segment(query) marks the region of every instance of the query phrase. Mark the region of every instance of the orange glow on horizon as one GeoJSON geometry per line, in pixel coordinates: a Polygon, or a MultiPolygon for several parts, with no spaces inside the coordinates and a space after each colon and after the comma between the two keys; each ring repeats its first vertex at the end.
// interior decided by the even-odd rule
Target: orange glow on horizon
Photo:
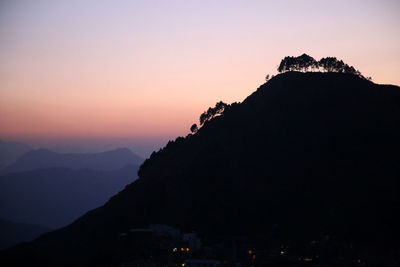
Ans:
{"type": "Polygon", "coordinates": [[[400,4],[376,1],[360,4],[341,0],[329,3],[313,0],[306,3],[295,1],[289,3],[255,1],[211,2],[199,2],[171,0],[166,3],[151,4],[145,1],[129,1],[118,4],[60,0],[57,4],[45,0],[18,4],[13,1],[3,5],[0,16],[0,110],[0,138],[117,138],[145,136],[182,136],[188,134],[190,125],[197,122],[202,112],[219,101],[229,103],[242,101],[262,84],[266,74],[276,74],[276,68],[283,56],[295,56],[306,53],[317,59],[333,55],[360,70],[366,77],[371,76],[376,83],[400,84],[399,18],[400,4]],[[302,16],[298,14],[313,14],[313,16],[302,16]]]}

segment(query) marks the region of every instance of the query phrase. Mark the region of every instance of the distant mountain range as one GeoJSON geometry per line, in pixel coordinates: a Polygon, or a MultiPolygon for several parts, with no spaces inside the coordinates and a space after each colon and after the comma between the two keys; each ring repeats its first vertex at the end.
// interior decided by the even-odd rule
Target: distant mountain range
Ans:
{"type": "Polygon", "coordinates": [[[14,221],[42,225],[54,229],[67,225],[80,216],[91,209],[101,206],[113,195],[117,193],[124,188],[124,186],[134,181],[137,177],[138,165],[126,165],[118,170],[104,171],[86,169],[74,170],[63,167],[58,167],[22,172],[8,174],[0,177],[0,217],[14,221]]]}
{"type": "MultiPolygon", "coordinates": [[[[0,263],[29,266],[47,264],[71,266],[86,265],[121,266],[124,261],[150,259],[153,247],[138,251],[125,247],[119,235],[133,228],[142,228],[152,224],[166,224],[188,231],[195,231],[210,242],[221,236],[243,235],[254,238],[261,245],[268,245],[269,240],[278,234],[285,244],[308,244],[324,235],[348,245],[343,251],[358,260],[360,256],[374,266],[397,266],[400,235],[399,227],[400,193],[399,187],[400,167],[400,88],[396,86],[378,85],[354,75],[339,73],[310,73],[288,72],[274,77],[241,103],[233,106],[204,124],[195,134],[177,138],[144,162],[139,171],[139,179],[114,196],[103,206],[89,212],[65,228],[43,235],[33,242],[0,252],[0,263]]],[[[327,252],[327,266],[340,266],[341,248],[336,246],[327,252]]],[[[147,243],[136,240],[135,246],[141,248],[147,243]]],[[[296,260],[295,264],[282,266],[304,266],[296,260]]]]}
{"type": "Polygon", "coordinates": [[[12,163],[18,159],[21,156],[31,150],[31,149],[28,145],[16,142],[8,142],[1,140],[0,141],[0,169],[12,163]]]}
{"type": "Polygon", "coordinates": [[[130,164],[135,165],[139,165],[144,161],[141,157],[135,154],[130,150],[126,148],[120,148],[100,153],[57,153],[47,149],[42,149],[32,150],[21,156],[13,163],[0,170],[0,174],[5,174],[10,173],[27,171],[41,169],[46,169],[56,167],[64,167],[76,170],[79,169],[106,170],[116,170],[130,164]]]}
{"type": "Polygon", "coordinates": [[[48,228],[37,225],[20,223],[17,223],[2,219],[0,219],[0,249],[3,249],[17,244],[17,243],[30,241],[38,237],[42,234],[51,230],[48,228]]]}

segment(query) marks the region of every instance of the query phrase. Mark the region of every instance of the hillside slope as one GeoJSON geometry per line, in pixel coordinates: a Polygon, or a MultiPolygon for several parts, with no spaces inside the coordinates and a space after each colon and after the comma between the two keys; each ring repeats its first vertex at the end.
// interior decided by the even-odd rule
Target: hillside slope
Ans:
{"type": "Polygon", "coordinates": [[[210,236],[240,234],[262,236],[268,234],[271,228],[278,225],[288,240],[309,240],[322,234],[329,234],[359,245],[362,252],[376,259],[394,261],[393,257],[399,249],[399,220],[396,215],[400,209],[399,185],[400,163],[400,87],[386,85],[378,85],[355,76],[337,73],[307,73],[289,72],[274,77],[241,103],[205,124],[196,134],[171,142],[163,149],[146,160],[139,170],[139,179],[128,186],[103,206],[90,212],[66,228],[43,236],[34,242],[4,251],[0,256],[3,261],[15,260],[22,255],[31,262],[63,262],[72,264],[117,261],[118,250],[112,248],[121,232],[155,223],[172,225],[188,231],[195,230],[203,236],[210,236]]]}

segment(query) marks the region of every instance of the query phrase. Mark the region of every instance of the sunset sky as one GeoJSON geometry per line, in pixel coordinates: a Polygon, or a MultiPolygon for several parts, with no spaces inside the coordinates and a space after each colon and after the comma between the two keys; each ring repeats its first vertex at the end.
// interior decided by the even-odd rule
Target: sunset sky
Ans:
{"type": "Polygon", "coordinates": [[[189,133],[190,124],[198,121],[199,114],[220,100],[227,102],[241,101],[263,83],[266,73],[275,74],[277,65],[284,56],[295,56],[306,53],[317,59],[327,56],[335,56],[356,67],[366,76],[372,76],[374,82],[400,85],[400,4],[399,0],[327,1],[249,1],[218,1],[214,0],[190,1],[108,1],[2,0],[0,4],[0,138],[10,140],[131,138],[139,140],[147,138],[171,138],[189,133]]]}

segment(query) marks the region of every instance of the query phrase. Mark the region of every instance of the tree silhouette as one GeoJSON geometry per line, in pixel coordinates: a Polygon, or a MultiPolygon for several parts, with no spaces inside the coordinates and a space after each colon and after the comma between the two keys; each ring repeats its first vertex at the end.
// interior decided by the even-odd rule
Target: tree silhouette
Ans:
{"type": "Polygon", "coordinates": [[[197,124],[193,124],[190,128],[190,130],[192,133],[196,133],[198,130],[198,128],[197,124]]]}
{"type": "Polygon", "coordinates": [[[316,68],[318,65],[316,60],[310,56],[306,54],[302,54],[302,55],[296,58],[295,59],[296,63],[297,61],[297,65],[298,69],[306,71],[310,68],[316,68]]]}
{"type": "Polygon", "coordinates": [[[223,113],[229,106],[229,105],[221,101],[219,102],[217,102],[214,108],[208,108],[208,110],[204,112],[200,115],[200,125],[203,125],[205,122],[210,120],[216,116],[219,115],[223,114],[223,113]]]}
{"type": "Polygon", "coordinates": [[[301,56],[296,57],[292,57],[288,56],[283,59],[280,64],[278,68],[278,72],[295,71],[302,71],[300,70],[306,71],[310,68],[316,68],[318,65],[316,60],[310,56],[306,54],[302,54],[301,56]]]}
{"type": "Polygon", "coordinates": [[[279,73],[290,71],[307,71],[315,69],[324,71],[329,72],[334,72],[350,74],[356,75],[363,79],[367,79],[362,75],[360,71],[356,70],[353,66],[350,66],[341,60],[339,60],[335,57],[328,57],[322,58],[318,61],[306,54],[302,54],[301,56],[295,57],[287,56],[281,60],[280,64],[277,69],[279,73]]]}
{"type": "Polygon", "coordinates": [[[277,70],[281,73],[282,72],[290,71],[295,69],[295,59],[294,57],[286,56],[285,58],[281,60],[280,64],[277,70]]]}
{"type": "Polygon", "coordinates": [[[324,70],[328,72],[343,72],[344,68],[345,65],[343,61],[340,60],[340,61],[335,57],[327,57],[325,58],[321,58],[319,62],[318,61],[318,66],[322,68],[324,70]]]}
{"type": "Polygon", "coordinates": [[[319,67],[320,67],[324,70],[330,72],[336,72],[350,74],[356,75],[362,78],[366,79],[361,73],[361,72],[357,70],[352,66],[350,66],[342,61],[343,60],[339,60],[334,57],[325,57],[327,58],[322,58],[318,63],[319,67]]]}

